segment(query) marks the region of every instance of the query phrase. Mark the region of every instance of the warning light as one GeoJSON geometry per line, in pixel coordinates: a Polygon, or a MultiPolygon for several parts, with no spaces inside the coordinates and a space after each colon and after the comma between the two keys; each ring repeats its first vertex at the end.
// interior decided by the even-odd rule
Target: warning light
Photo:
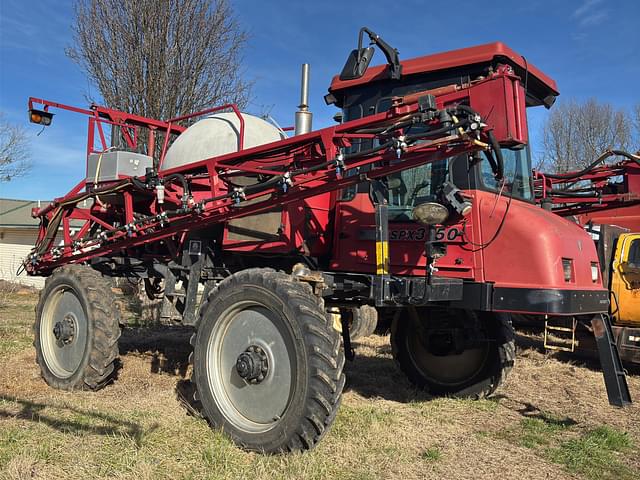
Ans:
{"type": "Polygon", "coordinates": [[[47,111],[34,109],[30,109],[29,112],[29,120],[31,123],[40,124],[45,126],[49,126],[52,121],[53,114],[47,111]]]}

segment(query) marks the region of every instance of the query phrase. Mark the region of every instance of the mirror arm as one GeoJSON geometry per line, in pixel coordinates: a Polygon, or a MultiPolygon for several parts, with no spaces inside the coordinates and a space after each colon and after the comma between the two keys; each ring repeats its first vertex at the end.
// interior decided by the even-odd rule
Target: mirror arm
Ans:
{"type": "MultiPolygon", "coordinates": [[[[381,37],[370,30],[366,26],[360,29],[358,45],[358,51],[361,52],[363,33],[367,33],[370,39],[371,43],[377,45],[386,57],[389,66],[390,76],[391,79],[400,79],[402,68],[399,58],[398,51],[385,42],[381,37]]],[[[360,52],[358,55],[358,60],[360,60],[360,52]]]]}

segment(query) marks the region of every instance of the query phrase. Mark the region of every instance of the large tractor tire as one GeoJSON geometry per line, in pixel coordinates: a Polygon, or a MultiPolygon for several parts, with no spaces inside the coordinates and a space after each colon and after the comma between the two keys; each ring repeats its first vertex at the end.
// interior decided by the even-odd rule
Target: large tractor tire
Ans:
{"type": "Polygon", "coordinates": [[[36,320],[34,325],[36,360],[41,369],[42,378],[52,387],[65,390],[97,390],[112,380],[118,355],[118,340],[120,336],[119,313],[109,282],[89,266],[69,265],[57,269],[46,281],[36,308],[36,320]]]}
{"type": "Polygon", "coordinates": [[[248,269],[230,276],[209,292],[200,309],[197,331],[193,338],[193,377],[196,389],[195,400],[199,401],[203,414],[215,428],[220,428],[238,445],[249,450],[270,453],[310,449],[321,439],[335,419],[345,381],[343,370],[345,358],[340,346],[340,337],[325,314],[323,300],[314,295],[310,285],[294,280],[291,276],[268,269],[248,269]]]}
{"type": "Polygon", "coordinates": [[[393,323],[391,333],[392,352],[401,369],[412,383],[435,396],[451,396],[479,399],[492,394],[505,380],[515,361],[515,337],[509,314],[477,312],[462,310],[419,311],[415,309],[406,309],[393,323]],[[460,347],[466,343],[468,348],[460,347]]]}

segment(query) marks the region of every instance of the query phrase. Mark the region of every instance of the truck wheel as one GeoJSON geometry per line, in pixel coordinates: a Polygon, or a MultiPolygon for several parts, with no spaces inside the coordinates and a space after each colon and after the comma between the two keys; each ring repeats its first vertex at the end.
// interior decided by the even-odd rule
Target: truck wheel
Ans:
{"type": "Polygon", "coordinates": [[[289,275],[268,269],[248,269],[228,277],[209,293],[201,306],[197,331],[193,338],[193,376],[196,388],[195,399],[201,402],[202,412],[214,427],[221,429],[240,446],[249,450],[271,453],[310,449],[320,440],[335,419],[345,381],[343,370],[345,356],[340,347],[340,337],[325,315],[323,301],[314,295],[309,285],[292,279],[289,275]]]}
{"type": "Polygon", "coordinates": [[[377,310],[373,307],[368,305],[364,305],[357,308],[351,308],[352,317],[352,321],[350,329],[350,336],[351,340],[355,340],[367,337],[373,334],[377,325],[377,310]]]}
{"type": "Polygon", "coordinates": [[[479,399],[492,394],[505,380],[515,361],[515,337],[509,314],[457,310],[441,310],[430,312],[431,318],[424,319],[416,310],[407,310],[393,322],[391,334],[392,352],[401,369],[408,377],[411,382],[435,396],[444,395],[479,399]]]}
{"type": "Polygon", "coordinates": [[[120,335],[119,312],[109,284],[99,273],[87,266],[69,265],[58,269],[47,279],[36,307],[36,320],[34,325],[36,357],[43,378],[52,387],[65,390],[83,389],[98,390],[111,380],[115,370],[115,362],[118,355],[117,341],[120,335]]]}

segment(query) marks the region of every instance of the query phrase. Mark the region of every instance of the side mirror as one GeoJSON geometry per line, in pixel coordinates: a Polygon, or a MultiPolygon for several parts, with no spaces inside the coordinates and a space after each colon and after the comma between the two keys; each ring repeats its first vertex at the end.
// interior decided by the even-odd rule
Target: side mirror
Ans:
{"type": "Polygon", "coordinates": [[[374,47],[366,47],[353,50],[350,54],[339,77],[342,80],[351,80],[359,78],[363,76],[367,69],[374,54],[374,47]]]}

